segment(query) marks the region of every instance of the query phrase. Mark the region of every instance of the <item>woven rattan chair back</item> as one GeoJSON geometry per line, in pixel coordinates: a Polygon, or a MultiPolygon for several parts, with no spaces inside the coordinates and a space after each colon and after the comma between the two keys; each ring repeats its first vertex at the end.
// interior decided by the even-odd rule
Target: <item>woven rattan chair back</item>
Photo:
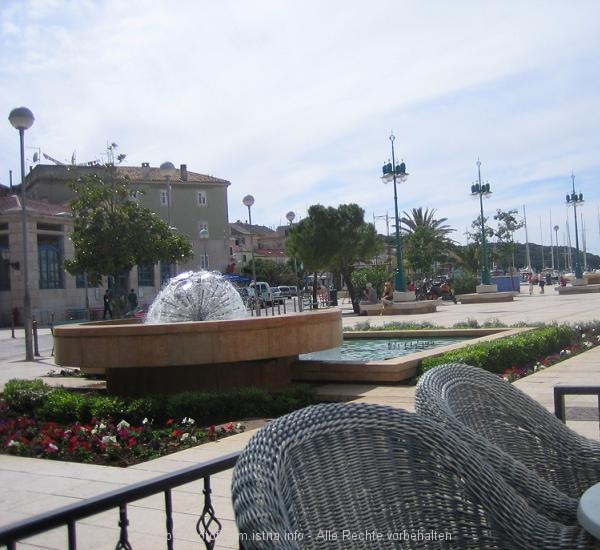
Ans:
{"type": "Polygon", "coordinates": [[[589,487],[600,480],[600,443],[581,436],[569,428],[533,399],[513,385],[494,374],[479,368],[457,363],[438,366],[422,375],[416,389],[416,410],[421,414],[432,417],[456,432],[466,427],[509,454],[565,494],[577,498],[589,487]]]}
{"type": "Polygon", "coordinates": [[[232,499],[243,548],[424,548],[511,548],[590,548],[596,545],[589,535],[576,526],[565,526],[536,512],[486,463],[439,423],[417,414],[381,406],[364,404],[331,404],[309,407],[277,419],[256,433],[242,453],[235,468],[232,486],[232,499]]]}

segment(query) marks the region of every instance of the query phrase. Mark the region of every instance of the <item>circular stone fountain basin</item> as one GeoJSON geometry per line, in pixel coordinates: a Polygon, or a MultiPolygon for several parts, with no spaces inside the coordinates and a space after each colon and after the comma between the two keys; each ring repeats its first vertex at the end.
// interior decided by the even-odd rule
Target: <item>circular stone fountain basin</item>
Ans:
{"type": "Polygon", "coordinates": [[[305,312],[272,317],[257,317],[231,320],[149,324],[88,323],[54,327],[55,361],[57,365],[78,368],[85,374],[106,374],[108,391],[113,394],[144,395],[150,393],[173,393],[179,391],[198,389],[222,389],[252,385],[274,389],[283,387],[290,382],[291,363],[300,354],[337,347],[342,343],[342,331],[341,310],[336,309],[305,312]]]}

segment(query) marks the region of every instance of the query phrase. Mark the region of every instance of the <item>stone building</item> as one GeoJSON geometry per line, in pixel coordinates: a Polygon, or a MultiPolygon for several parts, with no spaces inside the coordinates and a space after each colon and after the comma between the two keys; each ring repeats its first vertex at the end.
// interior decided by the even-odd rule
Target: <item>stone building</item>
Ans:
{"type": "MultiPolygon", "coordinates": [[[[63,265],[64,259],[72,257],[73,250],[69,235],[73,228],[73,220],[68,204],[74,198],[69,183],[83,175],[96,173],[101,167],[95,166],[40,165],[34,167],[26,177],[27,230],[29,278],[32,313],[42,324],[85,315],[86,308],[96,314],[102,307],[103,288],[89,288],[83,277],[74,277],[65,272],[63,265]]],[[[116,166],[117,175],[129,177],[132,187],[141,191],[138,199],[141,205],[153,211],[190,238],[195,256],[186,263],[175,266],[175,273],[203,268],[225,272],[230,261],[227,191],[230,182],[216,177],[190,172],[183,163],[168,180],[162,175],[160,169],[145,163],[140,167],[116,166]]],[[[0,324],[10,324],[12,313],[22,311],[24,285],[21,266],[23,254],[22,208],[19,194],[6,193],[0,198],[0,324]]],[[[136,266],[123,283],[123,289],[134,288],[138,294],[140,305],[147,305],[152,301],[169,274],[169,265],[136,266]]],[[[112,286],[112,281],[104,281],[104,286],[112,286]]]]}

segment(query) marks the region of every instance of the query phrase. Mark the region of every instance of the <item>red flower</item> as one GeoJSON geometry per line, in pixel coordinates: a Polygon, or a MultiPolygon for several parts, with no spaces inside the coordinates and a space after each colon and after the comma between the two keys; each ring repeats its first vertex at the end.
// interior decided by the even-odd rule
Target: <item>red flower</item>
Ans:
{"type": "Polygon", "coordinates": [[[169,418],[166,423],[167,426],[169,426],[173,424],[174,423],[174,419],[173,418],[169,418]]]}
{"type": "Polygon", "coordinates": [[[208,436],[210,440],[216,440],[216,427],[213,425],[211,425],[208,429],[208,436]]]}

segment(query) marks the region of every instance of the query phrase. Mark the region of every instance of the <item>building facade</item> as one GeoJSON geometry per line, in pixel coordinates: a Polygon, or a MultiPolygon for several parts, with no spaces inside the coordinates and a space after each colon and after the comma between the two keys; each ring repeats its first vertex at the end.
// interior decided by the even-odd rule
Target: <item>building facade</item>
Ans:
{"type": "MultiPolygon", "coordinates": [[[[73,256],[73,247],[69,235],[73,229],[73,220],[69,205],[74,196],[70,183],[79,177],[98,173],[100,166],[40,165],[34,167],[26,177],[26,206],[29,279],[32,313],[40,323],[45,324],[79,316],[87,310],[97,315],[102,309],[103,288],[90,288],[84,278],[71,276],[64,269],[63,260],[73,256]]],[[[195,257],[185,263],[175,266],[175,273],[191,270],[206,269],[225,272],[230,261],[227,191],[230,181],[211,176],[190,172],[184,164],[168,179],[163,176],[159,168],[144,164],[140,167],[115,166],[117,176],[128,177],[133,188],[140,191],[137,199],[142,206],[154,212],[190,239],[195,257]]],[[[0,321],[6,327],[22,310],[24,288],[22,269],[23,248],[22,209],[19,195],[8,192],[0,200],[0,321]]],[[[135,288],[141,306],[150,304],[169,275],[168,266],[136,266],[123,282],[123,289],[135,288]]],[[[104,287],[111,287],[111,281],[104,281],[104,287]]]]}

